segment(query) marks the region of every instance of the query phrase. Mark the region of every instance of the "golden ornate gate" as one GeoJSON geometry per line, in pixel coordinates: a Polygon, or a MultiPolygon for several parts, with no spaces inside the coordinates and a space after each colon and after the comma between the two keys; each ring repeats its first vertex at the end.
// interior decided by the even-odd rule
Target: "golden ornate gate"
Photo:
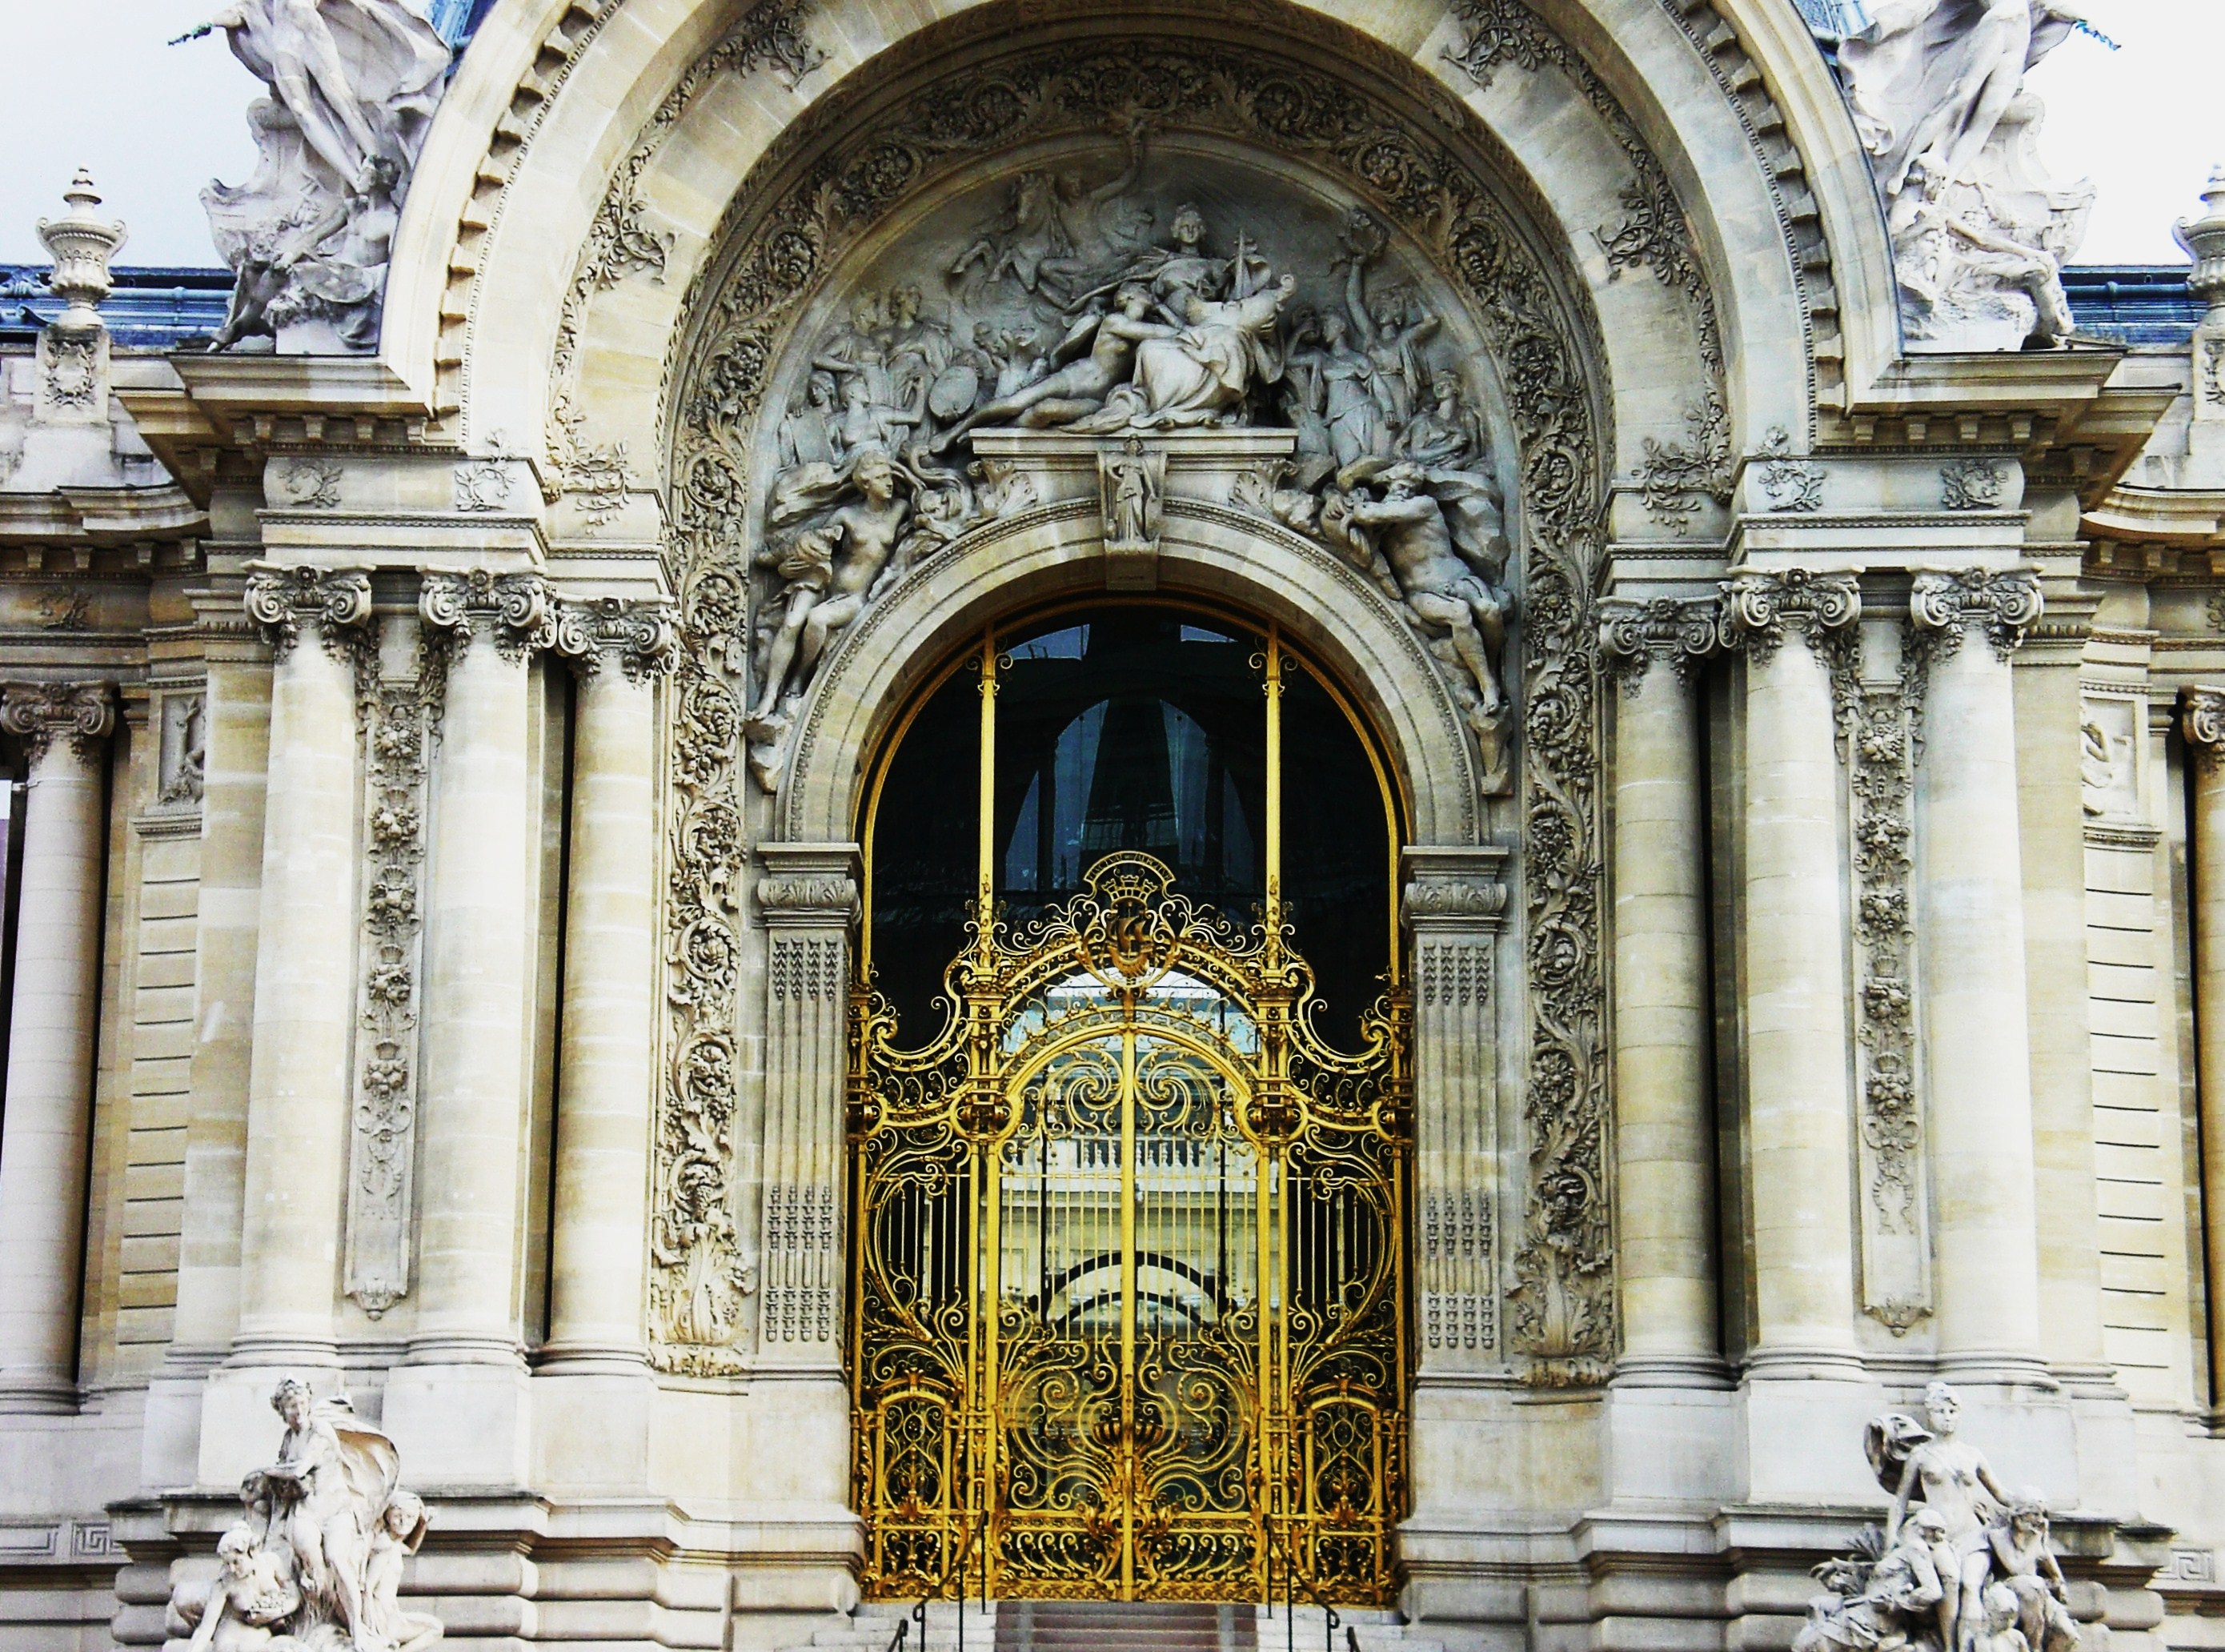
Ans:
{"type": "Polygon", "coordinates": [[[989,1588],[1007,1597],[1258,1600],[1290,1559],[1330,1598],[1387,1605],[1393,1586],[1391,1534],[1404,1502],[1406,1339],[1403,1206],[1409,1142],[1405,1000],[1395,989],[1364,1022],[1362,1054],[1328,1049],[1309,1022],[1310,971],[1286,940],[1271,877],[1266,921],[1247,930],[1176,892],[1165,864],[1129,851],[1098,860],[1080,894],[1017,930],[980,925],[945,976],[949,1013],[940,1036],[919,1051],[894,1048],[894,1017],[866,991],[857,995],[853,1060],[854,1491],[865,1526],[868,1594],[914,1595],[935,1585],[982,1522],[989,1588]]]}

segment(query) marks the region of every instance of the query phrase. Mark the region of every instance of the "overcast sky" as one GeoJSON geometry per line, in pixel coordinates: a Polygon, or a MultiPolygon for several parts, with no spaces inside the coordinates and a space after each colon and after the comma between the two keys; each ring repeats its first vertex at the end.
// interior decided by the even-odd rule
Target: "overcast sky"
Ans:
{"type": "MultiPolygon", "coordinates": [[[[241,183],[254,162],[242,111],[258,88],[216,36],[172,47],[163,42],[206,18],[218,0],[0,0],[7,14],[5,85],[11,162],[0,174],[0,262],[45,262],[33,225],[61,211],[60,193],[78,165],[90,166],[112,212],[126,219],[131,235],[117,262],[132,265],[216,263],[197,195],[212,177],[241,183]]],[[[2114,54],[2088,36],[2074,35],[2033,76],[2050,108],[2043,145],[2063,180],[2089,175],[2101,191],[2079,263],[2183,263],[2171,225],[2194,212],[2210,167],[2225,161],[2225,0],[2084,0],[2096,26],[2122,44],[2114,54]]]]}

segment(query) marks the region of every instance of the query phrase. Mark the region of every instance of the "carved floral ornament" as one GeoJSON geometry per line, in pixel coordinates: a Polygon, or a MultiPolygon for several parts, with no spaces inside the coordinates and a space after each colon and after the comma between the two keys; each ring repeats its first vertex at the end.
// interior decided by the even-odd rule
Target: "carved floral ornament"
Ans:
{"type": "Polygon", "coordinates": [[[322,644],[337,658],[345,657],[349,633],[358,631],[371,617],[371,593],[369,573],[364,569],[255,564],[250,566],[244,600],[248,617],[258,627],[276,660],[282,661],[298,642],[303,623],[316,630],[322,644]]]}
{"type": "Polygon", "coordinates": [[[0,726],[23,741],[34,763],[45,755],[57,738],[66,738],[79,756],[90,760],[116,726],[116,696],[113,686],[105,682],[86,683],[10,683],[0,693],[0,726]]]}
{"type": "MultiPolygon", "coordinates": [[[[651,1340],[660,1366],[708,1375],[741,1369],[738,1321],[693,1312],[704,1281],[745,1277],[731,1223],[741,1072],[736,1039],[751,743],[809,756],[822,699],[783,690],[840,656],[856,616],[994,512],[1004,485],[986,463],[919,443],[924,406],[938,432],[1033,381],[1027,352],[1056,349],[1058,338],[965,343],[936,307],[950,285],[1043,273],[1101,331],[1119,286],[1093,306],[1068,242],[1030,240],[1024,177],[1011,178],[1009,216],[940,269],[900,274],[808,338],[800,336],[831,272],[898,206],[996,150],[1070,135],[1265,150],[1352,203],[1334,283],[1322,256],[1315,313],[1345,312],[1344,340],[1299,339],[1338,394],[1349,455],[1329,429],[1314,478],[1289,473],[1254,491],[1287,526],[1280,494],[1317,529],[1331,491],[1366,503],[1355,525],[1373,560],[1391,548],[1371,514],[1484,524],[1503,507],[1522,537],[1500,576],[1522,586],[1521,629],[1500,668],[1528,862],[1522,902],[1530,1010],[1527,1212],[1515,1228],[1508,1340],[1541,1381],[1570,1381],[1600,1369],[1614,1347],[1601,946],[1596,566],[1604,496],[1594,332],[1574,273],[1550,263],[1443,126],[1406,117],[1400,101],[1277,53],[1272,37],[1235,45],[1170,35],[1019,49],[891,95],[868,117],[839,89],[812,118],[840,136],[812,160],[800,137],[735,196],[761,215],[729,227],[676,335],[696,342],[671,375],[675,580],[681,592],[670,795],[670,1054],[656,1134],[657,1242],[652,1246],[651,1340]],[[1359,398],[1386,377],[1425,319],[1376,262],[1384,237],[1440,280],[1498,372],[1510,443],[1502,506],[1494,469],[1461,495],[1427,477],[1435,454],[1478,451],[1460,424],[1476,389],[1410,370],[1371,415],[1359,398]],[[910,394],[883,382],[899,349],[924,361],[910,394]],[[1366,356],[1353,332],[1361,309],[1380,361],[1329,360],[1340,347],[1366,356]],[[777,659],[769,652],[802,596],[809,605],[777,659]],[[1388,472],[1403,460],[1425,473],[1406,481],[1398,505],[1388,472]],[[782,370],[805,351],[822,375],[782,370]]],[[[1292,267],[1261,244],[1276,225],[1223,214],[1196,234],[1176,226],[1183,183],[1170,179],[1125,257],[1158,307],[1268,302],[1292,267]]],[[[1394,566],[1385,568],[1447,680],[1481,697],[1489,653],[1457,655],[1462,616],[1484,651],[1485,572],[1430,621],[1394,566]]],[[[1145,420],[1181,404],[1166,379],[1115,374],[1145,420]]],[[[1252,382],[1279,396],[1290,360],[1253,357],[1252,382]]],[[[1117,180],[1119,161],[1076,180],[1082,197],[1117,180]]],[[[1137,323],[1171,326],[1141,301],[1137,323]]],[[[1260,329],[1279,354],[1291,335],[1260,329]]]]}
{"type": "Polygon", "coordinates": [[[1956,652],[1969,628],[1982,628],[1998,658],[2006,661],[2044,611],[2044,598],[2036,573],[2028,569],[1997,570],[1975,567],[1952,571],[1925,570],[1916,573],[1910,601],[1911,619],[1919,633],[1935,634],[1934,646],[1942,657],[1956,652]]]}
{"type": "Polygon", "coordinates": [[[2182,691],[2181,728],[2184,738],[2196,755],[2204,774],[2225,773],[2225,688],[2206,686],[2190,686],[2182,691]]]}
{"type": "Polygon", "coordinates": [[[1861,598],[1859,572],[1822,573],[1797,567],[1767,573],[1750,571],[1739,573],[1723,585],[1722,636],[1727,645],[1741,650],[1759,664],[1772,657],[1788,634],[1805,638],[1812,647],[1822,645],[1835,634],[1846,635],[1861,614],[1861,598]]]}
{"type": "Polygon", "coordinates": [[[1681,679],[1689,679],[1695,664],[1721,647],[1721,598],[1712,596],[1702,598],[1603,598],[1600,604],[1601,649],[1606,669],[1624,680],[1626,692],[1635,693],[1651,664],[1658,660],[1671,663],[1681,679]]]}

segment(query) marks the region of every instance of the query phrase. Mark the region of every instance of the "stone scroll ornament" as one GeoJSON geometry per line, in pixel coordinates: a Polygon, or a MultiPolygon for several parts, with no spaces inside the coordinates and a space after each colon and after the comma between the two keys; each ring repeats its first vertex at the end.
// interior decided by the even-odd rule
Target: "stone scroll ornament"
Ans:
{"type": "Polygon", "coordinates": [[[165,1631],[195,1652],[422,1652],[442,1638],[438,1619],[402,1609],[399,1592],[405,1562],[422,1543],[430,1519],[422,1498],[401,1486],[399,1454],[391,1440],[358,1418],[345,1397],[318,1398],[301,1383],[288,1378],[271,1397],[285,1427],[275,1462],[247,1475],[241,1486],[242,1515],[218,1542],[219,1569],[213,1580],[178,1583],[167,1605],[165,1631]]]}
{"type": "Polygon", "coordinates": [[[2041,1492],[2004,1490],[1981,1452],[1956,1437],[1960,1404],[1949,1386],[1936,1381],[1926,1389],[1923,1420],[1901,1412],[1886,1413],[1867,1425],[1864,1449],[1880,1484],[1893,1500],[1886,1524],[1866,1529],[1850,1556],[1822,1562],[1813,1572],[1829,1592],[1815,1598],[1792,1652],[2074,1652],[2081,1633],[2069,1609],[2065,1579],[2051,1548],[2049,1509],[2041,1492]]]}
{"type": "MultiPolygon", "coordinates": [[[[1122,332],[1198,304],[1275,308],[1274,329],[1221,310],[1235,396],[1216,410],[1296,431],[1294,463],[1244,488],[1233,503],[1318,536],[1332,491],[1367,507],[1391,504],[1391,468],[1407,465],[1401,522],[1330,518],[1349,555],[1367,545],[1453,688],[1474,695],[1477,721],[1507,731],[1504,784],[1520,786],[1531,1068],[1524,1108],[1531,1142],[1525,1215],[1506,1224],[1514,1269],[1506,1341],[1537,1381],[1586,1380],[1612,1357],[1616,1331],[1607,1195],[1595,587],[1604,478],[1579,326],[1495,191],[1445,136],[1274,41],[1145,37],[1004,49],[963,19],[992,48],[964,70],[890,99],[853,130],[840,125],[862,92],[831,93],[824,118],[844,136],[792,181],[745,185],[714,241],[732,247],[686,303],[697,352],[675,371],[673,503],[682,651],[673,688],[669,1067],[661,1108],[656,1198],[698,1212],[738,1209],[732,1151],[703,1160],[675,1151],[681,1138],[731,1133],[743,1070],[733,1044],[749,776],[775,786],[815,730],[810,674],[853,620],[825,611],[839,571],[861,612],[886,592],[876,560],[933,557],[969,523],[1028,507],[1026,495],[951,430],[1090,358],[1104,362],[1105,389],[1062,378],[1074,426],[1102,415],[1114,389],[1135,386],[1144,343],[1122,332]],[[902,202],[1001,149],[1074,134],[1110,135],[1120,147],[1093,174],[1014,176],[1000,217],[953,248],[948,263],[855,298],[843,323],[802,338],[797,322],[842,260],[902,202]],[[1356,333],[1351,271],[1275,263],[1269,222],[1213,224],[1181,208],[1180,179],[1151,180],[1151,133],[1178,130],[1304,159],[1355,201],[1349,231],[1369,328],[1356,333]],[[1385,269],[1374,225],[1443,274],[1493,360],[1522,364],[1506,389],[1514,453],[1498,453],[1477,426],[1472,372],[1385,269]],[[1520,570],[1491,531],[1499,476],[1519,491],[1520,570]],[[1518,583],[1525,604],[1519,640],[1499,648],[1484,617],[1518,583]],[[775,364],[806,351],[814,368],[779,384],[775,364]],[[1076,303],[1072,321],[1050,331],[1036,307],[1076,303]],[[1121,213],[1131,187],[1154,207],[1149,224],[1121,213]],[[1471,661],[1497,674],[1496,714],[1471,661]],[[1132,128],[1139,186],[1124,185],[1132,128]]],[[[738,1370],[742,1355],[665,1319],[651,1325],[655,1358],[670,1370],[738,1370]]],[[[1183,352],[1162,347],[1135,400],[1146,419],[1187,404],[1183,352]]],[[[730,1243],[715,1224],[656,1269],[677,1289],[696,1248],[730,1243]]]]}
{"type": "Polygon", "coordinates": [[[0,727],[22,741],[31,762],[36,763],[60,739],[81,758],[92,761],[116,725],[116,693],[111,684],[100,683],[10,683],[0,694],[0,727]]]}
{"type": "Polygon", "coordinates": [[[282,349],[289,353],[363,353],[377,347],[391,244],[409,180],[447,81],[451,48],[411,0],[233,0],[181,41],[224,31],[234,55],[269,92],[248,107],[259,161],[251,180],[237,187],[213,181],[201,194],[217,248],[236,278],[231,304],[211,349],[282,349]]]}
{"type": "Polygon", "coordinates": [[[326,569],[310,566],[253,564],[249,566],[244,604],[248,618],[257,627],[277,661],[282,663],[298,644],[305,624],[314,632],[320,645],[335,658],[353,667],[361,665],[366,625],[371,616],[371,588],[367,569],[326,569]]]}
{"type": "Polygon", "coordinates": [[[1944,350],[2016,350],[2026,343],[2063,344],[2075,328],[2060,272],[2082,240],[2096,193],[2089,181],[2061,187],[2048,178],[2037,149],[2043,106],[2027,85],[2029,70],[2085,22],[2071,0],[1978,5],[1968,0],[1907,0],[1892,6],[1809,0],[1811,26],[1835,47],[1835,62],[1886,208],[1907,335],[1911,344],[1944,350]]]}

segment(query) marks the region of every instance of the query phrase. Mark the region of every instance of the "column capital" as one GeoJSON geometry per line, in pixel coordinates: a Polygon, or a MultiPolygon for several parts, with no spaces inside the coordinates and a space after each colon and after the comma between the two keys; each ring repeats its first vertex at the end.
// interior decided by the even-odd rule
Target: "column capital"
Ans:
{"type": "Polygon", "coordinates": [[[1721,645],[1720,598],[1657,597],[1648,599],[1608,597],[1599,602],[1601,646],[1609,674],[1623,679],[1627,692],[1634,692],[1653,661],[1670,662],[1681,680],[1689,680],[1695,662],[1715,652],[1721,645]]]}
{"type": "Polygon", "coordinates": [[[1859,570],[1825,573],[1797,566],[1770,572],[1744,570],[1721,584],[1721,635],[1726,646],[1745,651],[1757,664],[1771,659],[1788,633],[1797,633],[1815,647],[1831,632],[1853,626],[1861,616],[1861,603],[1859,570]]]}
{"type": "Polygon", "coordinates": [[[2180,699],[2181,731],[2190,748],[2195,752],[2205,770],[2215,773],[2225,760],[2225,689],[2200,684],[2183,687],[2180,699]]]}
{"type": "Polygon", "coordinates": [[[553,649],[585,676],[597,674],[607,660],[615,660],[630,682],[644,682],[668,673],[677,661],[678,642],[673,604],[664,599],[637,600],[607,597],[588,600],[561,599],[556,605],[553,649]]]}
{"type": "Polygon", "coordinates": [[[479,567],[461,573],[422,570],[418,612],[430,644],[460,650],[479,632],[491,634],[500,658],[514,664],[524,664],[533,653],[557,646],[559,628],[555,604],[546,577],[535,572],[502,573],[479,567]]]}
{"type": "Polygon", "coordinates": [[[0,726],[25,741],[33,762],[44,756],[56,737],[67,737],[78,756],[91,760],[116,726],[117,704],[114,685],[104,680],[90,682],[11,682],[0,688],[0,726]]]}
{"type": "Polygon", "coordinates": [[[1910,618],[1919,634],[1934,634],[1934,645],[1943,655],[1955,653],[1972,625],[1982,625],[1998,659],[2006,662],[2044,611],[2044,601],[2036,571],[2028,567],[2006,569],[1969,567],[1960,569],[1919,569],[1915,573],[1910,598],[1910,618]]]}
{"type": "Polygon", "coordinates": [[[372,613],[369,570],[358,567],[327,568],[309,565],[287,566],[257,562],[249,565],[244,601],[246,612],[278,661],[283,661],[298,642],[304,622],[314,625],[326,649],[336,658],[345,658],[351,642],[364,635],[363,629],[372,613]]]}
{"type": "Polygon", "coordinates": [[[777,842],[758,845],[758,852],[765,867],[754,886],[758,908],[770,927],[846,928],[860,914],[859,873],[861,862],[859,846],[851,844],[777,842]]]}
{"type": "Polygon", "coordinates": [[[1504,879],[1508,851],[1496,845],[1469,848],[1408,846],[1401,856],[1406,879],[1400,908],[1404,927],[1417,933],[1433,930],[1496,931],[1503,926],[1510,894],[1504,879]]]}

